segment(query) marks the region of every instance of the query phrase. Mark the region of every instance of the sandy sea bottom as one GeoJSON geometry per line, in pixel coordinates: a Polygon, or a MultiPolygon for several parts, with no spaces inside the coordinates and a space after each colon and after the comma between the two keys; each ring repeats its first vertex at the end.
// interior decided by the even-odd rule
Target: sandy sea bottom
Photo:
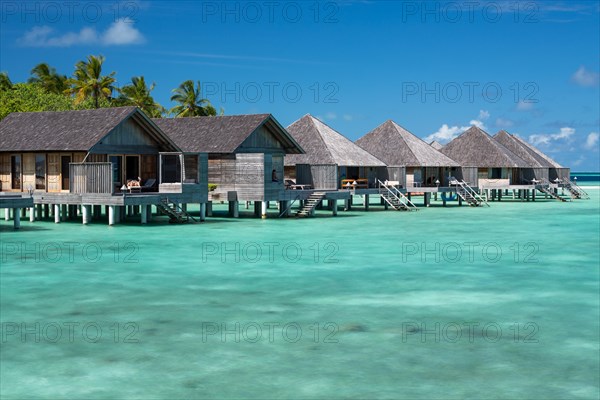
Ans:
{"type": "Polygon", "coordinates": [[[374,204],[371,212],[341,212],[335,219],[325,210],[312,219],[277,219],[273,208],[269,220],[213,218],[202,224],[169,225],[163,217],[144,227],[134,221],[113,227],[99,222],[86,226],[79,223],[23,222],[21,231],[13,232],[11,222],[0,221],[0,289],[2,336],[0,359],[0,394],[3,399],[181,399],[286,398],[295,399],[374,398],[405,399],[597,399],[599,395],[599,298],[600,190],[590,189],[591,199],[564,203],[540,199],[535,202],[503,201],[484,208],[434,206],[412,213],[384,212],[374,204]]]}

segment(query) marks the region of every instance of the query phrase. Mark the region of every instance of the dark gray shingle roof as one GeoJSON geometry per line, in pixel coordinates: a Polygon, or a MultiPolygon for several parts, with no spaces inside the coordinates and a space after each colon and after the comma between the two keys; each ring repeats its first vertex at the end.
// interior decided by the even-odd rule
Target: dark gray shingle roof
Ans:
{"type": "Polygon", "coordinates": [[[393,121],[388,120],[355,142],[357,144],[386,163],[391,166],[432,167],[441,166],[458,166],[459,164],[434,148],[393,121]]]}
{"type": "Polygon", "coordinates": [[[0,122],[0,151],[87,151],[120,124],[128,118],[134,118],[141,123],[158,142],[163,144],[172,143],[151,121],[145,114],[135,107],[118,107],[87,110],[32,112],[20,113],[11,113],[0,122]]]}
{"type": "Polygon", "coordinates": [[[456,161],[462,166],[468,166],[484,168],[528,168],[527,162],[523,160],[507,148],[494,139],[488,134],[476,126],[473,126],[467,130],[443,147],[441,152],[456,161]]]}
{"type": "Polygon", "coordinates": [[[289,134],[275,119],[271,114],[254,114],[252,115],[218,116],[202,117],[172,118],[154,119],[154,122],[186,152],[201,152],[230,154],[235,152],[242,143],[260,127],[266,126],[277,138],[282,144],[287,153],[301,153],[302,150],[289,134]]]}
{"type": "Polygon", "coordinates": [[[535,147],[521,138],[515,135],[511,135],[514,139],[524,147],[530,150],[532,155],[538,159],[542,164],[546,163],[549,168],[565,168],[560,164],[535,147]]]}
{"type": "Polygon", "coordinates": [[[305,155],[293,155],[285,157],[285,164],[290,166],[298,164],[309,164],[313,165],[324,164],[334,164],[340,166],[385,166],[385,163],[355,144],[344,136],[311,115],[308,114],[303,117],[286,128],[291,135],[295,138],[305,151],[305,155]]]}
{"type": "Polygon", "coordinates": [[[530,149],[524,146],[514,138],[514,137],[504,130],[500,130],[495,136],[494,134],[494,139],[496,140],[521,158],[528,163],[529,166],[533,168],[545,168],[549,167],[549,164],[541,159],[534,157],[530,149]]]}

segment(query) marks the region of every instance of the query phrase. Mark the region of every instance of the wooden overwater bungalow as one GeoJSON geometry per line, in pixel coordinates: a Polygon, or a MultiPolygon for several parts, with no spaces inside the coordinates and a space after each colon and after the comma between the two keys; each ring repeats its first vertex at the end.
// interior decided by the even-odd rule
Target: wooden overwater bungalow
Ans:
{"type": "Polygon", "coordinates": [[[303,149],[272,115],[268,114],[157,119],[153,120],[183,151],[208,153],[208,175],[210,184],[216,184],[216,188],[211,194],[212,201],[228,201],[230,216],[239,217],[239,202],[254,202],[254,214],[265,218],[270,201],[281,202],[280,209],[288,210],[290,199],[285,195],[284,176],[284,159],[293,154],[303,154],[303,149]]]}
{"type": "Polygon", "coordinates": [[[548,174],[548,180],[553,183],[557,181],[565,181],[570,179],[570,168],[561,165],[531,144],[519,137],[514,135],[511,135],[512,138],[522,146],[530,151],[531,154],[543,164],[547,165],[549,169],[548,174]]]}
{"type": "MultiPolygon", "coordinates": [[[[454,170],[460,167],[458,163],[440,152],[416,136],[393,121],[388,120],[356,141],[358,145],[387,164],[384,175],[377,177],[382,181],[390,181],[407,193],[410,199],[412,193],[423,193],[425,207],[429,205],[431,193],[456,191],[456,187],[450,187],[449,178],[454,170]]],[[[445,194],[443,198],[445,206],[445,194]]]]}
{"type": "Polygon", "coordinates": [[[565,189],[570,193],[572,198],[582,198],[582,195],[588,196],[583,190],[570,180],[570,168],[565,168],[533,146],[522,139],[501,130],[493,137],[498,141],[525,160],[532,166],[531,170],[523,170],[523,178],[533,183],[535,183],[538,189],[547,195],[560,200],[564,200],[564,198],[557,196],[559,188],[565,189]]]}
{"type": "Polygon", "coordinates": [[[56,222],[81,215],[84,224],[102,215],[102,205],[111,225],[126,217],[126,207],[129,215],[140,212],[142,224],[148,222],[152,215],[152,204],[175,221],[186,220],[189,216],[181,209],[180,204],[200,203],[203,210],[208,200],[207,172],[208,166],[207,155],[199,152],[184,152],[141,111],[133,106],[79,111],[12,113],[0,122],[0,191],[4,194],[28,193],[36,206],[29,209],[30,219],[53,216],[56,222]]]}
{"type": "Polygon", "coordinates": [[[369,207],[369,194],[380,194],[377,185],[377,177],[384,173],[386,166],[384,162],[366,151],[321,121],[308,114],[288,126],[287,130],[301,146],[305,150],[305,154],[287,156],[285,162],[285,179],[295,181],[295,185],[309,187],[318,192],[323,193],[324,199],[331,200],[330,206],[335,213],[337,205],[336,200],[341,199],[346,200],[346,209],[350,209],[353,195],[363,196],[365,209],[369,207]]]}
{"type": "Polygon", "coordinates": [[[459,163],[461,167],[456,171],[456,177],[465,181],[471,186],[478,188],[488,196],[501,198],[502,191],[510,190],[518,191],[520,198],[529,199],[530,194],[535,195],[536,185],[530,180],[535,174],[539,164],[533,164],[529,163],[478,127],[473,126],[443,147],[441,152],[459,163]]]}

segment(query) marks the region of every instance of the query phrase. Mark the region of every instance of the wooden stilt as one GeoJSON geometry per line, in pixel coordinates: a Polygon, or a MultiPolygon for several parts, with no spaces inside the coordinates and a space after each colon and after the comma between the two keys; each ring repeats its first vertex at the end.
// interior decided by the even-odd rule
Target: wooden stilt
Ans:
{"type": "Polygon", "coordinates": [[[115,210],[115,207],[117,206],[111,206],[108,206],[108,224],[111,225],[115,225],[116,221],[116,218],[117,210],[115,210]]]}
{"type": "Polygon", "coordinates": [[[84,225],[90,224],[89,223],[91,215],[91,206],[89,205],[82,205],[82,221],[84,225]]]}
{"type": "Polygon", "coordinates": [[[13,220],[14,225],[14,229],[20,229],[20,215],[21,209],[17,208],[15,208],[14,211],[14,222],[13,220]]]}
{"type": "Polygon", "coordinates": [[[147,217],[148,215],[147,210],[148,206],[146,205],[141,205],[141,224],[147,224],[147,217]]]}
{"type": "Polygon", "coordinates": [[[206,217],[206,203],[201,203],[200,206],[200,221],[205,221],[206,217]]]}

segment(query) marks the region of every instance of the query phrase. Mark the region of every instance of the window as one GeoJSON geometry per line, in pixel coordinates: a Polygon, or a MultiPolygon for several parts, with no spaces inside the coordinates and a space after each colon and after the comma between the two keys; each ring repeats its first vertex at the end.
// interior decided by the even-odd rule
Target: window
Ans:
{"type": "Polygon", "coordinates": [[[172,155],[162,154],[162,166],[161,183],[181,183],[181,161],[179,155],[172,155]]]}
{"type": "Polygon", "coordinates": [[[46,158],[45,154],[35,154],[35,188],[43,190],[46,189],[46,158]]]}
{"type": "Polygon", "coordinates": [[[184,155],[185,178],[184,183],[198,183],[198,155],[184,155]]]}
{"type": "Polygon", "coordinates": [[[12,189],[21,189],[21,155],[12,155],[11,158],[11,173],[12,189]]]}
{"type": "Polygon", "coordinates": [[[121,185],[122,184],[121,180],[122,176],[122,157],[120,156],[110,156],[108,161],[112,163],[112,168],[113,184],[121,185]]]}

